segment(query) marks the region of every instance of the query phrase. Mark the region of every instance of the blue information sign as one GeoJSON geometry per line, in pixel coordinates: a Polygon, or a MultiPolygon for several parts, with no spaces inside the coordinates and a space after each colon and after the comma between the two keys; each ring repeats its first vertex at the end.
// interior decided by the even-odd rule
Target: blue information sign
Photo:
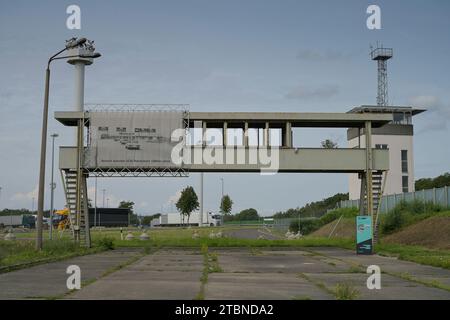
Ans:
{"type": "Polygon", "coordinates": [[[356,216],[356,230],[357,254],[373,254],[372,241],[372,220],[370,216],[356,216]]]}

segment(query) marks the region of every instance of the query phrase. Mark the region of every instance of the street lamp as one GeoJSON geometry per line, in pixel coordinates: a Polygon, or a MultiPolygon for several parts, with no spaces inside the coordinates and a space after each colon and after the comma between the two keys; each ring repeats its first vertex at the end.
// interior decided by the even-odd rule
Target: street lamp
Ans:
{"type": "Polygon", "coordinates": [[[54,133],[51,135],[52,139],[52,150],[51,171],[51,185],[50,183],[51,189],[51,199],[50,204],[51,202],[50,215],[49,235],[49,239],[52,240],[53,227],[53,223],[54,203],[54,191],[56,187],[56,185],[54,182],[54,152],[55,138],[58,137],[58,134],[54,133]]]}
{"type": "Polygon", "coordinates": [[[104,203],[102,205],[104,209],[105,207],[105,197],[106,189],[102,189],[103,195],[103,199],[102,203],[104,203]]]}
{"type": "MultiPolygon", "coordinates": [[[[42,130],[41,139],[40,162],[39,180],[38,191],[38,201],[37,224],[36,222],[37,231],[36,248],[41,251],[43,244],[43,231],[42,227],[43,221],[44,199],[45,181],[46,150],[47,134],[48,111],[49,95],[50,69],[50,64],[53,60],[76,57],[76,54],[72,54],[68,57],[57,57],[66,50],[69,50],[73,53],[87,42],[87,38],[73,38],[65,42],[66,43],[65,47],[49,58],[47,65],[45,83],[44,104],[43,111],[42,130]]],[[[91,54],[89,58],[83,58],[89,60],[99,56],[88,50],[84,50],[83,52],[78,52],[78,55],[86,55],[91,54]]]]}
{"type": "Polygon", "coordinates": [[[224,179],[222,178],[220,178],[221,182],[222,192],[222,200],[224,196],[224,179]]]}

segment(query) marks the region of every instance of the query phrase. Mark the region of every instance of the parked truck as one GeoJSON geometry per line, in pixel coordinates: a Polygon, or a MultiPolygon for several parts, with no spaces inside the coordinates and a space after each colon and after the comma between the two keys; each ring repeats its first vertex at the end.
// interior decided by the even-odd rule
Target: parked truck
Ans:
{"type": "MultiPolygon", "coordinates": [[[[186,215],[183,222],[182,215],[179,213],[168,213],[162,214],[159,218],[159,224],[161,227],[168,226],[200,226],[200,212],[193,212],[190,216],[189,221],[189,225],[187,217],[186,215]]],[[[220,226],[222,223],[222,216],[219,214],[215,214],[211,212],[204,212],[203,215],[202,226],[220,226]]]]}
{"type": "Polygon", "coordinates": [[[35,218],[31,215],[12,215],[10,216],[0,216],[0,224],[4,227],[19,227],[34,228],[35,226],[35,218]]]}

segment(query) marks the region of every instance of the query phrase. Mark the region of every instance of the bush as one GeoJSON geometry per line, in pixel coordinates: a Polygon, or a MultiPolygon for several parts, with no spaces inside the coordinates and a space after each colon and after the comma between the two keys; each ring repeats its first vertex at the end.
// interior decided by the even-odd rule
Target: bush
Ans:
{"type": "Polygon", "coordinates": [[[321,224],[322,225],[328,224],[329,223],[343,216],[343,218],[349,218],[356,217],[358,213],[358,209],[354,208],[341,208],[329,212],[324,215],[320,218],[321,224]]]}
{"type": "Polygon", "coordinates": [[[347,283],[338,283],[335,287],[334,293],[337,300],[352,300],[356,299],[359,295],[360,294],[358,290],[351,285],[347,283]]]}
{"type": "Polygon", "coordinates": [[[419,221],[424,219],[430,216],[435,213],[443,211],[443,209],[441,206],[434,204],[430,202],[423,202],[419,200],[415,200],[410,202],[402,201],[388,213],[382,217],[381,224],[381,230],[383,234],[389,234],[395,232],[403,227],[419,221]]]}
{"type": "Polygon", "coordinates": [[[114,239],[110,237],[104,237],[97,240],[96,244],[97,246],[105,249],[110,250],[114,249],[115,244],[114,243],[114,239]]]}
{"type": "MultiPolygon", "coordinates": [[[[318,219],[314,219],[302,220],[300,222],[300,232],[303,236],[313,232],[317,230],[321,227],[333,221],[334,221],[342,216],[345,218],[356,217],[359,211],[355,208],[340,208],[342,209],[337,209],[329,212],[318,219]]],[[[289,230],[292,232],[297,233],[299,229],[299,224],[298,220],[294,220],[290,223],[289,230]]]]}
{"type": "MultiPolygon", "coordinates": [[[[309,219],[307,220],[301,220],[300,223],[300,232],[303,236],[304,235],[308,234],[316,230],[321,227],[319,219],[309,219]]],[[[299,229],[299,224],[298,220],[292,220],[290,224],[289,229],[291,232],[298,233],[299,229]]]]}
{"type": "Polygon", "coordinates": [[[382,232],[384,234],[388,234],[393,232],[401,228],[405,223],[405,214],[402,210],[398,209],[394,209],[386,215],[381,226],[382,232]]]}

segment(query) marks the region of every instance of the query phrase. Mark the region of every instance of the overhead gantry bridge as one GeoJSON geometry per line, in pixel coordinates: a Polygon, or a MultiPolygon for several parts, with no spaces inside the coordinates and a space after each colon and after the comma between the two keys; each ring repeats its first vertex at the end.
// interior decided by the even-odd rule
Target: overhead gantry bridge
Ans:
{"type": "Polygon", "coordinates": [[[361,180],[361,202],[360,209],[362,214],[376,215],[373,219],[376,228],[378,200],[382,192],[381,183],[382,174],[389,169],[389,150],[384,150],[371,148],[372,128],[379,128],[392,121],[392,114],[358,113],[304,113],[282,112],[192,112],[184,111],[182,117],[183,129],[187,132],[192,129],[201,131],[203,138],[210,128],[219,131],[221,139],[211,146],[205,138],[198,145],[185,140],[183,144],[183,162],[179,164],[165,164],[160,167],[154,165],[129,168],[112,165],[108,167],[92,165],[83,161],[85,149],[89,147],[89,139],[85,138],[84,127],[89,131],[93,112],[60,111],[55,113],[55,119],[64,125],[77,127],[77,146],[61,146],[59,156],[59,166],[63,175],[67,204],[71,212],[74,234],[75,238],[90,245],[87,209],[87,196],[86,177],[93,176],[184,176],[191,172],[263,172],[268,166],[260,161],[254,161],[261,150],[269,150],[271,157],[275,151],[278,162],[274,171],[288,173],[311,172],[359,173],[361,180]],[[309,148],[293,147],[293,128],[353,128],[364,130],[365,148],[309,148]],[[209,151],[215,155],[215,162],[197,161],[197,156],[209,151]],[[279,137],[276,145],[271,139],[273,129],[277,129],[279,137]],[[242,135],[239,139],[229,141],[231,130],[242,135]],[[257,136],[256,143],[249,138],[251,130],[257,136]]]}
{"type": "MultiPolygon", "coordinates": [[[[190,128],[199,128],[205,133],[210,129],[220,129],[222,141],[218,144],[210,145],[205,141],[200,145],[186,143],[185,148],[191,148],[191,160],[183,164],[183,168],[191,172],[259,172],[262,168],[261,164],[256,164],[237,160],[227,164],[225,151],[227,147],[244,150],[248,161],[251,151],[260,148],[275,147],[271,142],[270,129],[279,129],[281,140],[276,146],[279,150],[279,165],[278,172],[332,172],[339,173],[364,172],[369,169],[379,171],[389,170],[389,157],[388,150],[365,148],[336,148],[332,149],[318,148],[302,148],[293,146],[293,128],[357,128],[369,133],[366,138],[371,139],[371,128],[378,128],[392,121],[392,115],[386,114],[321,113],[256,112],[191,112],[186,115],[185,125],[190,128]],[[194,158],[196,149],[204,149],[209,147],[216,149],[224,148],[222,164],[195,163],[194,158]],[[239,128],[242,135],[239,146],[233,141],[227,141],[229,137],[228,131],[239,128]],[[255,130],[257,137],[257,144],[249,144],[249,134],[250,130],[255,130]]],[[[89,127],[90,112],[55,112],[55,118],[65,126],[77,126],[79,122],[83,120],[84,126],[89,127]]],[[[60,169],[76,169],[77,153],[77,147],[60,147],[60,169]]],[[[96,167],[85,168],[91,175],[95,175],[96,167]]],[[[145,167],[139,170],[146,171],[145,167]]]]}

